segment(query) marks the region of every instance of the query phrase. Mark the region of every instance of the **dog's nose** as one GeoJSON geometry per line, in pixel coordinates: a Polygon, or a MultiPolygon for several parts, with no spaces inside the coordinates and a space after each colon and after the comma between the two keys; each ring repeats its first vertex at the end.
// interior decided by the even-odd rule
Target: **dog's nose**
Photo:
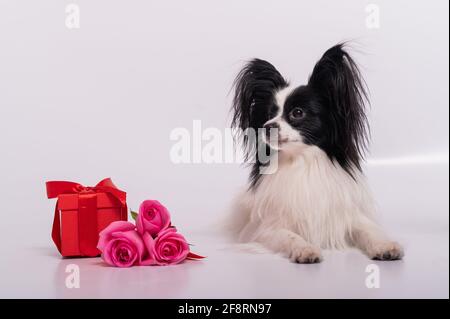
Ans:
{"type": "Polygon", "coordinates": [[[278,123],[274,122],[270,123],[266,123],[263,127],[264,129],[269,130],[273,128],[278,129],[280,128],[278,123]]]}
{"type": "Polygon", "coordinates": [[[279,129],[280,128],[279,124],[275,122],[270,122],[272,123],[267,123],[262,127],[265,129],[265,133],[266,139],[270,141],[271,140],[278,137],[279,129]],[[271,130],[273,129],[276,129],[276,131],[271,130]]]}

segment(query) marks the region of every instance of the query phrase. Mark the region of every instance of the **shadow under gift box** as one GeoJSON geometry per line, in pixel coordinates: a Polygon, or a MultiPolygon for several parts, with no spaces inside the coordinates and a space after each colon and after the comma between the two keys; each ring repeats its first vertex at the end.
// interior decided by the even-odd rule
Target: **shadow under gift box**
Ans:
{"type": "MultiPolygon", "coordinates": [[[[99,233],[111,223],[115,221],[126,221],[128,212],[125,197],[125,193],[117,189],[109,179],[105,179],[94,187],[86,187],[74,183],[73,193],[66,194],[72,190],[66,190],[57,195],[57,199],[52,235],[55,244],[63,257],[95,257],[100,255],[100,251],[97,248],[99,233]],[[111,187],[115,188],[113,193],[107,192],[111,187]],[[106,181],[108,186],[103,188],[99,185],[104,185],[106,181]],[[119,191],[120,198],[116,195],[119,191]]],[[[50,182],[46,184],[54,186],[56,182],[50,182]]],[[[70,182],[61,182],[66,184],[71,185],[70,182]]]]}

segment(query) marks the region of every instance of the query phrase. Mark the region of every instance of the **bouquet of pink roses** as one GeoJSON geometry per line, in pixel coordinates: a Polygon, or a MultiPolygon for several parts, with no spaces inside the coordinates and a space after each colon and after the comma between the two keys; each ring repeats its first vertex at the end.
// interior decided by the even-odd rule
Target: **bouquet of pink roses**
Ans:
{"type": "Polygon", "coordinates": [[[146,266],[149,265],[167,265],[179,263],[186,259],[200,259],[204,257],[191,253],[186,239],[171,224],[170,213],[162,204],[155,200],[146,200],[140,205],[138,213],[132,212],[132,216],[136,221],[136,225],[125,221],[117,221],[112,223],[101,232],[98,244],[98,248],[102,253],[102,258],[107,264],[118,267],[130,267],[136,265],[146,266]]]}

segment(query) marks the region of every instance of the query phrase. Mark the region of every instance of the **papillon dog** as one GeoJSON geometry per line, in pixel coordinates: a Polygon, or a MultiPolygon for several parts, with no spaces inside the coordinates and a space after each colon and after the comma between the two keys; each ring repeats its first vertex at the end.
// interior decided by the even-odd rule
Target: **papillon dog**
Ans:
{"type": "Polygon", "coordinates": [[[389,239],[374,219],[375,206],[362,170],[362,163],[369,139],[369,128],[364,105],[368,103],[366,85],[357,65],[348,52],[345,44],[339,44],[326,51],[316,64],[306,85],[292,86],[273,65],[266,61],[255,59],[247,63],[237,76],[234,83],[233,115],[232,128],[239,129],[244,152],[251,165],[249,185],[237,198],[232,219],[232,227],[239,242],[255,242],[276,253],[281,253],[296,263],[316,263],[322,260],[321,249],[342,249],[348,247],[357,247],[373,260],[395,260],[403,258],[403,249],[398,243],[389,239]],[[261,161],[261,153],[269,154],[270,161],[261,161]],[[249,129],[260,133],[253,135],[245,134],[249,129]]]}

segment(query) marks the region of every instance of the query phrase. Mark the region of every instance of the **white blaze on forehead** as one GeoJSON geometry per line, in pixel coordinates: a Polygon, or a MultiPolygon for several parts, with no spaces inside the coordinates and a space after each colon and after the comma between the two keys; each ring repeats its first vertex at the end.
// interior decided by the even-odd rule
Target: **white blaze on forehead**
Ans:
{"type": "Polygon", "coordinates": [[[293,142],[302,142],[302,138],[299,132],[295,129],[282,117],[284,109],[285,103],[288,97],[292,92],[294,88],[289,86],[280,90],[275,93],[275,102],[278,107],[278,111],[275,117],[266,122],[266,124],[271,123],[277,123],[279,127],[279,138],[286,141],[293,142]]]}
{"type": "Polygon", "coordinates": [[[285,103],[288,96],[292,93],[293,89],[293,88],[289,86],[287,87],[282,89],[276,92],[275,96],[275,100],[278,107],[279,107],[279,111],[276,117],[280,117],[282,116],[285,103]]]}

